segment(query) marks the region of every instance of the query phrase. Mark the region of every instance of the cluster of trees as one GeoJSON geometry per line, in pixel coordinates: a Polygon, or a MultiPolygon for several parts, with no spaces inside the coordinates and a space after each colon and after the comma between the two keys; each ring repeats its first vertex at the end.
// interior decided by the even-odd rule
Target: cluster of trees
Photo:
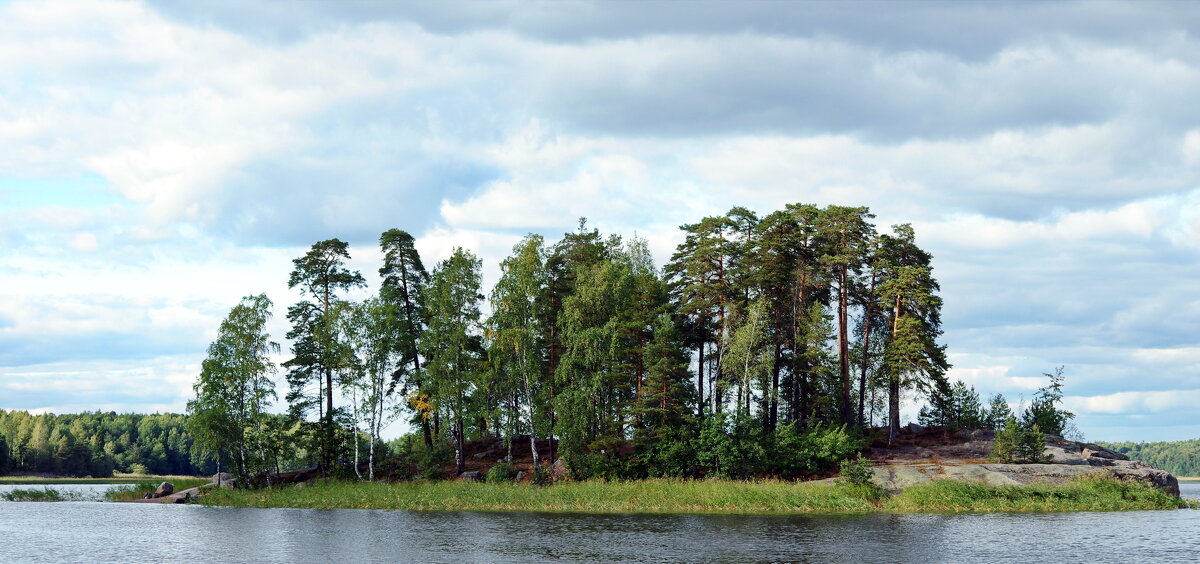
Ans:
{"type": "MultiPolygon", "coordinates": [[[[486,437],[527,440],[536,460],[563,457],[577,470],[615,459],[661,460],[649,473],[740,473],[727,470],[780,444],[833,441],[840,429],[884,423],[895,433],[899,427],[900,394],[913,390],[936,395],[950,394],[945,349],[939,343],[941,301],[928,254],[917,246],[912,226],[900,225],[880,234],[867,207],[791,205],[762,217],[742,207],[681,227],[686,237],[662,272],[654,265],[645,240],[601,234],[581,220],[578,229],[553,244],[531,233],[502,261],[500,281],[485,295],[479,257],[462,248],[427,271],[408,232],[393,229],[380,236],[382,285],[369,300],[351,301],[349,290],[366,285],[360,273],[347,268],[349,245],[336,239],[319,242],[295,262],[288,283],[305,298],[287,309],[292,357],[286,361],[291,442],[327,467],[366,465],[371,475],[380,429],[397,417],[408,416],[428,450],[451,443],[461,472],[465,440],[486,437]],[[561,452],[538,452],[538,438],[550,440],[561,452]]],[[[265,296],[249,297],[230,314],[210,352],[189,412],[200,416],[193,428],[207,452],[221,452],[245,473],[270,468],[271,429],[261,421],[273,397],[266,382],[276,369],[267,359],[273,345],[264,329],[271,305],[265,296]]]]}
{"type": "Polygon", "coordinates": [[[1164,442],[1137,442],[1099,443],[1105,447],[1126,455],[1135,460],[1139,460],[1165,470],[1177,476],[1193,477],[1200,476],[1200,438],[1182,441],[1164,442]]]}
{"type": "Polygon", "coordinates": [[[193,442],[185,428],[185,417],[177,414],[145,415],[97,412],[63,415],[44,414],[32,415],[25,411],[0,411],[0,473],[42,473],[75,476],[110,477],[114,471],[141,473],[195,475],[210,471],[211,463],[203,456],[192,449],[193,442]]]}
{"type": "Polygon", "coordinates": [[[1083,436],[1072,422],[1075,414],[1062,408],[1064,377],[1064,367],[1056,367],[1054,374],[1044,373],[1049,382],[1035,392],[1030,403],[1014,413],[1002,394],[993,395],[987,405],[983,405],[977,392],[960,381],[955,382],[946,389],[936,391],[930,395],[928,404],[920,410],[918,420],[923,426],[944,426],[956,429],[978,429],[1001,430],[1007,426],[1007,420],[1011,418],[1024,431],[1044,433],[1079,441],[1083,440],[1083,436]]]}

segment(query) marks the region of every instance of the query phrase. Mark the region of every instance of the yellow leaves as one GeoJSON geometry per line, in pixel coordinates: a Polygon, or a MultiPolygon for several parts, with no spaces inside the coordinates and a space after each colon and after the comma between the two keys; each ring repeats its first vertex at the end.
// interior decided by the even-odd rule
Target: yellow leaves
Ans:
{"type": "Polygon", "coordinates": [[[407,401],[410,407],[420,415],[423,421],[428,421],[431,416],[435,406],[429,401],[431,396],[418,392],[414,392],[408,396],[407,401]]]}

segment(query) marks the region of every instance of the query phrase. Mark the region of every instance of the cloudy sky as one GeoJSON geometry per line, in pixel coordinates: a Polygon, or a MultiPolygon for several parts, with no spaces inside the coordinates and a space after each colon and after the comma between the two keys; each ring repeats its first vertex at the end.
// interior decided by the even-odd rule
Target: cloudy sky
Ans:
{"type": "Polygon", "coordinates": [[[945,334],[956,376],[984,393],[1028,398],[1055,366],[1066,365],[1068,404],[1088,439],[1173,441],[1200,435],[1200,138],[1200,7],[1182,2],[901,3],[739,2],[264,2],[144,3],[139,2],[0,2],[0,408],[45,411],[181,411],[217,324],[242,295],[266,291],[278,306],[273,332],[282,341],[290,261],[318,239],[348,239],[355,265],[374,281],[377,234],[395,226],[416,234],[428,265],[462,245],[482,255],[489,273],[523,234],[533,231],[555,239],[584,216],[604,232],[646,236],[661,264],[680,240],[678,225],[740,205],[765,213],[792,202],[870,206],[881,226],[913,222],[945,291],[945,334]]]}

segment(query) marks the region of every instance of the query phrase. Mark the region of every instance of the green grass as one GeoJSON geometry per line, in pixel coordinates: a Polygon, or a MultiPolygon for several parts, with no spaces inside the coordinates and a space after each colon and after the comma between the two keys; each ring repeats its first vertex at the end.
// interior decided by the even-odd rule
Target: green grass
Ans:
{"type": "Polygon", "coordinates": [[[79,494],[74,492],[63,492],[50,488],[35,489],[34,487],[27,489],[15,489],[1,495],[6,501],[31,502],[53,502],[72,501],[80,499],[79,494]]]}
{"type": "Polygon", "coordinates": [[[990,486],[983,484],[941,480],[910,488],[887,501],[889,511],[900,513],[1028,512],[1091,511],[1111,511],[1173,509],[1187,507],[1188,503],[1147,484],[1120,480],[1105,476],[1083,476],[1063,485],[1035,484],[1016,486],[990,486]]]}
{"type": "Polygon", "coordinates": [[[298,487],[263,490],[218,489],[202,500],[203,504],[242,507],[274,507],[332,509],[376,509],[434,511],[510,511],[600,513],[838,514],[939,512],[943,513],[988,512],[1106,511],[1179,508],[1184,505],[1179,499],[1146,485],[1109,479],[1080,479],[1065,485],[991,486],[942,481],[915,487],[895,496],[887,496],[875,488],[776,481],[703,481],[653,480],[622,482],[571,482],[542,487],[520,484],[493,484],[452,481],[386,484],[329,481],[298,487]]]}
{"type": "Polygon", "coordinates": [[[128,501],[143,498],[145,494],[154,492],[163,481],[171,482],[176,492],[210,483],[210,480],[205,478],[171,477],[171,479],[159,480],[124,485],[113,488],[105,492],[104,496],[107,501],[128,501]]]}

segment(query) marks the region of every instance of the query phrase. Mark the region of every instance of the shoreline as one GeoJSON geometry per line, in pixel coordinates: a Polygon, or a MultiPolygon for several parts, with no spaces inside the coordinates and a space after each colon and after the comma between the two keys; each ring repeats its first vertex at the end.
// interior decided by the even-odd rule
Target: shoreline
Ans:
{"type": "Polygon", "coordinates": [[[719,514],[772,515],[1045,512],[1114,511],[1176,509],[1195,505],[1145,484],[1111,479],[1079,479],[1063,485],[1033,484],[1018,486],[994,486],[946,480],[915,486],[892,496],[869,486],[771,481],[693,481],[661,479],[624,482],[567,482],[544,487],[507,483],[498,484],[455,481],[382,483],[329,481],[269,490],[223,490],[210,492],[198,502],[210,506],[272,508],[565,513],[596,514],[719,514]]]}

